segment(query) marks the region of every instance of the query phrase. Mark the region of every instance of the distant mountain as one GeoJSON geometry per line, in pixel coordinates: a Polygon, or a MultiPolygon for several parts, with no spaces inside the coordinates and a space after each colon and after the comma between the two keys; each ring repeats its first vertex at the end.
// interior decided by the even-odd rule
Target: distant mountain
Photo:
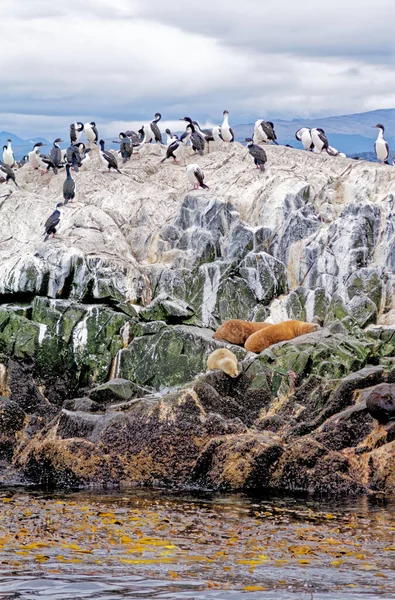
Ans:
{"type": "Polygon", "coordinates": [[[46,139],[42,138],[33,138],[29,140],[25,140],[9,132],[3,131],[0,134],[0,148],[1,146],[0,158],[2,158],[2,149],[4,145],[7,145],[7,139],[11,139],[13,149],[15,158],[17,160],[21,159],[25,155],[33,149],[34,144],[41,141],[46,144],[50,144],[46,139]]]}
{"type": "MultiPolygon", "coordinates": [[[[310,119],[277,120],[273,119],[279,143],[284,145],[289,144],[295,147],[301,147],[300,143],[295,139],[295,132],[303,126],[312,127],[320,127],[324,129],[331,145],[348,155],[374,152],[374,142],[377,136],[377,130],[372,127],[381,122],[385,127],[385,137],[395,153],[395,109],[384,109],[369,112],[338,116],[310,119]]],[[[251,135],[253,130],[253,123],[233,126],[236,139],[240,141],[251,135]]]]}

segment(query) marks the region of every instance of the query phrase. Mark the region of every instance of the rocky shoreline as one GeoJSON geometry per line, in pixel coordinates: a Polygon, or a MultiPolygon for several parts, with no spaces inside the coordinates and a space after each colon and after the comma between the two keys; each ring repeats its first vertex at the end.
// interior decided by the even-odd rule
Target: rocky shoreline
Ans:
{"type": "Polygon", "coordinates": [[[377,386],[395,385],[395,172],[390,168],[283,148],[268,147],[268,168],[264,175],[253,171],[242,146],[236,143],[200,158],[210,189],[207,193],[187,192],[184,170],[174,165],[160,166],[161,148],[148,146],[125,169],[124,177],[89,171],[79,173],[77,201],[68,209],[57,239],[42,243],[42,222],[60,192],[62,177],[39,176],[24,166],[19,172],[20,189],[0,203],[0,459],[3,465],[2,481],[7,481],[7,473],[18,473],[23,480],[51,487],[139,485],[206,488],[225,491],[267,489],[328,494],[394,493],[395,487],[395,400],[383,419],[373,418],[365,402],[377,386]],[[279,322],[286,319],[318,320],[322,326],[318,331],[274,345],[258,355],[212,338],[213,332],[226,318],[279,322]],[[236,380],[219,371],[206,373],[207,355],[224,346],[236,353],[242,373],[236,380]]]}

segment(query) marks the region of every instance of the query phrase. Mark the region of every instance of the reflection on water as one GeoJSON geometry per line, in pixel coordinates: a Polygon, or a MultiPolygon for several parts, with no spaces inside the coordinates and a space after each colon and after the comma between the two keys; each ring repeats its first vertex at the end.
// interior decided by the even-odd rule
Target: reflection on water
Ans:
{"type": "Polygon", "coordinates": [[[31,600],[41,598],[107,600],[123,598],[194,599],[231,599],[260,598],[282,600],[293,599],[395,598],[395,501],[361,498],[353,501],[327,504],[302,498],[249,498],[245,496],[192,496],[151,491],[125,491],[115,494],[81,493],[49,496],[39,492],[15,489],[0,491],[0,598],[31,600]]]}

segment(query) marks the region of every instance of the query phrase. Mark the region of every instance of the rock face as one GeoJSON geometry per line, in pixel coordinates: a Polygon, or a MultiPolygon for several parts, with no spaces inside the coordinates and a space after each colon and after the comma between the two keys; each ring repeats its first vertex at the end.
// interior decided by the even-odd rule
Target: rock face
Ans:
{"type": "MultiPolygon", "coordinates": [[[[268,167],[264,174],[253,169],[243,147],[237,143],[215,148],[199,159],[211,190],[190,192],[183,168],[159,162],[165,149],[147,145],[122,169],[123,175],[101,173],[96,147],[88,170],[76,174],[78,199],[63,209],[57,236],[43,243],[43,225],[62,193],[63,174],[41,176],[26,166],[17,172],[18,189],[0,201],[0,455],[31,480],[51,485],[120,484],[152,484],[237,489],[267,488],[318,493],[392,492],[395,480],[395,469],[390,459],[395,439],[393,392],[395,373],[395,170],[384,166],[278,147],[267,147],[268,167]],[[268,348],[258,356],[212,338],[213,331],[226,319],[279,322],[290,319],[321,323],[320,330],[268,348]],[[232,350],[239,361],[239,377],[233,379],[218,370],[205,375],[207,356],[222,346],[232,350]]],[[[184,160],[189,161],[190,149],[184,148],[184,160]]]]}

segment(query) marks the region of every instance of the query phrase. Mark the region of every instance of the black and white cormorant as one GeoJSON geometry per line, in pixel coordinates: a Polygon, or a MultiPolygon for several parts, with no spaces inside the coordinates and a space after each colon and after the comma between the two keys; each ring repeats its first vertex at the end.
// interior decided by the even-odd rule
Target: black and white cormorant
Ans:
{"type": "Polygon", "coordinates": [[[74,144],[78,142],[84,129],[84,124],[81,122],[73,122],[70,126],[69,133],[70,131],[70,141],[73,145],[74,144]]]}
{"type": "Polygon", "coordinates": [[[274,128],[274,124],[270,121],[265,121],[260,119],[255,122],[254,127],[254,133],[253,138],[255,143],[258,144],[263,142],[267,143],[271,142],[278,145],[277,138],[274,128]]]}
{"type": "Polygon", "coordinates": [[[133,143],[131,139],[124,132],[120,132],[119,135],[120,141],[115,141],[112,143],[119,143],[120,145],[120,152],[122,159],[122,163],[124,164],[129,160],[133,153],[133,143]]]}
{"type": "Polygon", "coordinates": [[[328,140],[323,129],[321,128],[312,128],[311,133],[312,141],[314,145],[314,151],[317,153],[321,153],[322,151],[327,149],[329,145],[328,140]]]}
{"type": "MultiPolygon", "coordinates": [[[[185,116],[182,120],[186,121],[188,123],[186,129],[186,135],[190,136],[190,140],[193,150],[201,155],[205,154],[204,153],[205,145],[205,139],[203,134],[198,132],[196,127],[193,122],[191,118],[185,116]]],[[[183,137],[182,135],[181,140],[184,141],[183,137]]]]}
{"type": "Polygon", "coordinates": [[[84,124],[84,128],[85,134],[89,142],[97,144],[97,143],[99,136],[95,121],[84,124]]]}
{"type": "Polygon", "coordinates": [[[28,154],[28,159],[30,166],[34,169],[39,169],[40,163],[39,165],[37,150],[46,145],[42,142],[37,142],[34,146],[32,152],[31,150],[28,154]]]}
{"type": "Polygon", "coordinates": [[[67,163],[66,166],[66,178],[63,184],[63,190],[64,206],[70,201],[70,202],[75,198],[76,190],[76,184],[70,173],[71,164],[67,163]]]}
{"type": "Polygon", "coordinates": [[[378,124],[373,127],[378,129],[378,136],[375,143],[375,152],[378,159],[382,164],[389,164],[388,159],[390,152],[389,146],[388,142],[384,138],[384,127],[382,124],[378,124]]]}
{"type": "Polygon", "coordinates": [[[44,234],[44,243],[48,239],[51,234],[55,238],[56,228],[60,222],[61,212],[59,209],[63,206],[63,203],[58,203],[55,210],[47,220],[44,226],[45,230],[43,236],[44,234]]]}
{"type": "Polygon", "coordinates": [[[3,146],[3,163],[10,167],[13,167],[15,163],[14,154],[12,148],[12,143],[10,139],[7,139],[7,146],[3,146]]]}
{"type": "Polygon", "coordinates": [[[295,138],[302,143],[303,146],[305,150],[310,151],[314,150],[314,145],[312,139],[311,133],[311,129],[307,127],[303,127],[298,130],[295,134],[295,138]]]}
{"type": "Polygon", "coordinates": [[[71,164],[74,171],[78,172],[82,164],[82,160],[79,148],[79,146],[74,144],[72,144],[67,148],[66,153],[66,159],[67,163],[71,164]]]}
{"type": "MultiPolygon", "coordinates": [[[[159,162],[163,163],[166,160],[172,158],[174,163],[178,164],[179,161],[177,159],[174,153],[179,148],[182,143],[181,140],[179,140],[177,136],[172,136],[172,140],[168,146],[167,145],[166,156],[159,162]]],[[[165,130],[169,132],[171,131],[169,130],[165,130]]]]}
{"type": "Polygon", "coordinates": [[[116,157],[110,152],[106,150],[105,149],[105,144],[104,140],[100,140],[100,149],[101,147],[100,153],[103,164],[104,164],[110,173],[111,168],[112,169],[116,170],[118,173],[122,174],[118,167],[118,165],[116,157]]]}
{"type": "Polygon", "coordinates": [[[153,134],[153,137],[157,143],[163,143],[162,139],[162,135],[160,130],[158,126],[158,123],[161,119],[161,115],[160,113],[156,113],[153,120],[150,124],[151,129],[153,134]]]}
{"type": "Polygon", "coordinates": [[[141,135],[141,133],[137,133],[133,130],[127,130],[124,134],[132,140],[133,147],[137,147],[138,146],[142,143],[144,136],[144,132],[143,130],[141,135]]]}
{"type": "Polygon", "coordinates": [[[233,142],[234,140],[234,134],[232,129],[229,124],[228,120],[229,116],[229,111],[224,109],[223,114],[223,122],[221,126],[221,135],[224,142],[233,142]]]}
{"type": "Polygon", "coordinates": [[[204,189],[210,189],[204,182],[204,172],[198,164],[189,164],[186,169],[188,180],[193,186],[194,191],[200,187],[204,189]]]}
{"type": "Polygon", "coordinates": [[[77,145],[79,152],[81,160],[81,167],[85,167],[89,164],[90,160],[90,154],[91,150],[90,148],[86,148],[85,144],[83,142],[79,142],[77,145]]]}
{"type": "Polygon", "coordinates": [[[53,164],[57,167],[58,167],[62,160],[62,152],[59,146],[59,144],[63,142],[64,141],[60,138],[56,138],[53,143],[53,146],[50,152],[50,157],[52,160],[53,164]]]}
{"type": "Polygon", "coordinates": [[[261,147],[253,142],[252,138],[246,138],[245,141],[247,145],[250,155],[254,158],[254,162],[257,168],[259,168],[262,172],[265,170],[265,166],[267,161],[267,156],[265,150],[261,147]]]}
{"type": "Polygon", "coordinates": [[[4,163],[4,162],[0,161],[0,175],[6,176],[5,177],[5,182],[8,183],[9,179],[13,181],[16,187],[19,187],[16,181],[16,177],[14,172],[12,168],[4,163]]]}

